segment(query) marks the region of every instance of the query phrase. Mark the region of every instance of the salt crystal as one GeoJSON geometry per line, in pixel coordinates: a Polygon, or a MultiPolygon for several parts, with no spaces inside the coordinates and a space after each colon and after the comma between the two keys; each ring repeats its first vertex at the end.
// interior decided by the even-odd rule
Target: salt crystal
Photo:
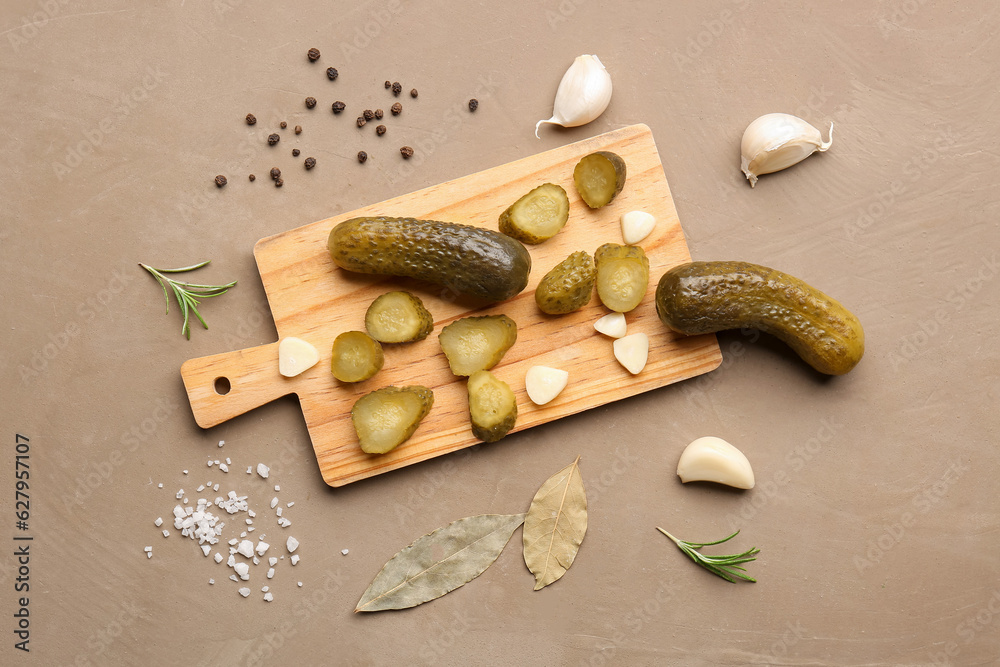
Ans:
{"type": "Polygon", "coordinates": [[[280,487],[279,485],[275,485],[273,490],[277,492],[280,491],[280,487]]]}
{"type": "Polygon", "coordinates": [[[256,554],[263,556],[269,548],[270,545],[267,543],[262,541],[258,541],[256,548],[256,554]]]}
{"type": "Polygon", "coordinates": [[[219,467],[224,473],[228,473],[228,468],[227,464],[223,463],[221,463],[220,465],[219,463],[219,467]]]}
{"type": "Polygon", "coordinates": [[[248,528],[246,532],[248,533],[251,532],[252,532],[256,529],[252,526],[248,528]]]}
{"type": "Polygon", "coordinates": [[[299,545],[299,541],[293,536],[288,536],[286,543],[286,547],[289,553],[293,553],[297,549],[299,545]]]}
{"type": "Polygon", "coordinates": [[[262,463],[258,463],[256,470],[258,475],[262,478],[267,478],[269,474],[269,467],[262,463]]]}
{"type": "Polygon", "coordinates": [[[216,460],[214,461],[215,465],[219,465],[220,463],[220,461],[218,460],[216,460]]]}
{"type": "Polygon", "coordinates": [[[223,559],[223,557],[221,553],[216,552],[214,556],[214,559],[216,563],[221,563],[223,559]]]}
{"type": "Polygon", "coordinates": [[[276,507],[278,503],[278,499],[279,498],[275,497],[271,500],[270,506],[272,509],[276,507]]]}
{"type": "Polygon", "coordinates": [[[152,546],[147,546],[145,547],[144,548],[144,552],[146,552],[148,553],[152,551],[152,546]]]}
{"type": "Polygon", "coordinates": [[[165,537],[169,537],[170,534],[168,530],[164,529],[162,532],[163,536],[165,537]]]}
{"type": "Polygon", "coordinates": [[[200,492],[204,490],[205,486],[206,485],[200,485],[197,489],[198,492],[200,492]]]}
{"type": "Polygon", "coordinates": [[[251,516],[249,517],[253,518],[257,515],[256,514],[253,510],[248,510],[248,516],[251,516]]]}
{"type": "Polygon", "coordinates": [[[240,535],[241,538],[246,538],[247,536],[247,531],[243,531],[240,535]]]}
{"type": "Polygon", "coordinates": [[[283,527],[287,527],[291,525],[291,521],[286,518],[281,518],[278,520],[278,524],[283,527]]]}
{"type": "Polygon", "coordinates": [[[260,561],[258,557],[254,555],[253,560],[254,565],[259,565],[260,561]]]}
{"type": "Polygon", "coordinates": [[[158,486],[158,488],[163,488],[163,483],[159,483],[158,486]]]}
{"type": "Polygon", "coordinates": [[[231,538],[233,539],[229,540],[228,544],[235,546],[238,542],[238,539],[236,538],[231,538]]]}
{"type": "Polygon", "coordinates": [[[268,561],[270,566],[272,567],[276,565],[278,561],[278,559],[279,558],[271,556],[273,557],[269,557],[268,561]]]}
{"type": "Polygon", "coordinates": [[[296,583],[298,587],[302,587],[303,586],[303,582],[300,581],[296,583]]]}
{"type": "Polygon", "coordinates": [[[273,578],[275,571],[273,567],[270,567],[266,575],[268,579],[269,579],[273,578]]]}
{"type": "Polygon", "coordinates": [[[232,463],[231,459],[227,457],[226,459],[226,463],[229,465],[233,464],[232,463]]]}
{"type": "Polygon", "coordinates": [[[152,552],[146,552],[147,558],[151,558],[152,556],[152,552]]]}
{"type": "Polygon", "coordinates": [[[214,585],[215,581],[214,578],[210,578],[209,580],[209,584],[212,585],[214,585]]]}
{"type": "Polygon", "coordinates": [[[187,503],[189,502],[187,497],[186,496],[183,500],[184,505],[185,504],[189,504],[187,503]]]}
{"type": "Polygon", "coordinates": [[[299,562],[300,558],[298,554],[292,555],[290,560],[293,566],[297,564],[299,562]]]}
{"type": "Polygon", "coordinates": [[[341,551],[342,555],[346,555],[345,556],[349,553],[349,549],[344,549],[341,551]]]}
{"type": "Polygon", "coordinates": [[[237,550],[240,554],[250,559],[253,555],[253,543],[249,540],[244,540],[240,542],[237,550]]]}
{"type": "Polygon", "coordinates": [[[253,525],[253,520],[249,518],[248,517],[245,521],[247,525],[253,525]]]}
{"type": "Polygon", "coordinates": [[[206,544],[201,546],[204,556],[208,556],[211,551],[211,549],[210,545],[206,544]]]}
{"type": "Polygon", "coordinates": [[[218,444],[218,448],[219,446],[220,448],[224,446],[225,442],[224,440],[220,440],[218,444]]]}
{"type": "Polygon", "coordinates": [[[213,487],[214,492],[215,491],[218,491],[220,486],[217,482],[213,487]]]}
{"type": "Polygon", "coordinates": [[[227,566],[230,567],[234,567],[236,563],[234,554],[230,554],[230,555],[227,561],[227,566]]]}
{"type": "Polygon", "coordinates": [[[263,599],[267,602],[271,602],[273,599],[273,595],[269,592],[268,592],[264,594],[263,599]]]}
{"type": "Polygon", "coordinates": [[[292,502],[288,502],[285,506],[289,508],[292,507],[295,503],[293,500],[292,502]]]}
{"type": "Polygon", "coordinates": [[[248,466],[247,470],[247,474],[251,474],[252,472],[252,466],[248,466]]]}
{"type": "Polygon", "coordinates": [[[262,587],[261,592],[263,592],[265,593],[269,591],[269,586],[266,585],[262,587]]]}
{"type": "Polygon", "coordinates": [[[239,581],[238,577],[234,574],[235,575],[230,575],[230,577],[229,577],[232,581],[237,582],[239,581]]]}
{"type": "Polygon", "coordinates": [[[245,587],[239,589],[239,594],[245,598],[249,596],[251,592],[249,588],[245,587]]]}
{"type": "Polygon", "coordinates": [[[185,490],[181,489],[175,494],[176,499],[180,499],[184,497],[184,491],[185,490]]]}
{"type": "Polygon", "coordinates": [[[235,564],[234,569],[237,575],[244,581],[249,579],[249,565],[244,562],[240,562],[235,564]]]}
{"type": "Polygon", "coordinates": [[[163,521],[162,517],[158,517],[154,522],[154,525],[158,527],[162,525],[163,521]]]}
{"type": "Polygon", "coordinates": [[[210,467],[213,465],[213,461],[209,460],[208,462],[207,460],[207,466],[210,467]]]}

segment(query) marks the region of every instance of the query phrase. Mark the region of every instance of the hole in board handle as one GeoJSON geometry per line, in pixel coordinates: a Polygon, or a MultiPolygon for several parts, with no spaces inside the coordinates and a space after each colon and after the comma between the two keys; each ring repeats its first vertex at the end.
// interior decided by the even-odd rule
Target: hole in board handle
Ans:
{"type": "Polygon", "coordinates": [[[221,395],[225,395],[229,393],[231,389],[231,383],[227,377],[217,377],[214,382],[214,388],[217,394],[221,395]]]}

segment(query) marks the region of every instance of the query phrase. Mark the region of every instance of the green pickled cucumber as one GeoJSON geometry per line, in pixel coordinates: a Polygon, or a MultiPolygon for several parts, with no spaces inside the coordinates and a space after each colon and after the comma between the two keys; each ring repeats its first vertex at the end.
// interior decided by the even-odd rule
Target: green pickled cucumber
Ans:
{"type": "Polygon", "coordinates": [[[547,182],[524,195],[502,213],[499,219],[499,231],[526,244],[539,244],[553,237],[561,230],[568,220],[569,202],[567,194],[561,186],[547,182]]]}
{"type": "Polygon", "coordinates": [[[380,343],[395,343],[412,342],[426,338],[433,328],[433,318],[418,297],[406,291],[396,291],[383,294],[374,300],[367,310],[365,317],[365,326],[369,335],[380,343]]]}
{"type": "Polygon", "coordinates": [[[740,261],[715,261],[682,264],[667,271],[659,281],[656,292],[656,311],[661,321],[677,333],[692,335],[736,328],[754,328],[773,335],[786,343],[805,361],[819,372],[830,375],[846,374],[858,364],[864,353],[864,331],[858,318],[837,301],[799,279],[771,268],[740,261]]]}
{"type": "Polygon", "coordinates": [[[579,161],[574,170],[574,184],[584,202],[592,209],[600,208],[610,203],[622,190],[625,184],[627,172],[626,165],[623,159],[615,153],[607,151],[599,151],[586,156],[579,161]]]}
{"type": "Polygon", "coordinates": [[[649,282],[649,261],[641,247],[609,243],[601,246],[595,253],[595,260],[597,271],[597,289],[599,298],[606,307],[617,312],[629,312],[639,305],[646,292],[649,282]]]}
{"type": "Polygon", "coordinates": [[[535,291],[535,299],[539,309],[548,314],[563,314],[573,312],[585,306],[591,299],[597,273],[594,260],[587,252],[577,251],[558,264],[543,277],[535,291]]]}
{"type": "Polygon", "coordinates": [[[333,228],[328,239],[328,248],[333,261],[342,268],[354,272],[410,277],[443,285],[455,294],[472,296],[496,302],[507,299],[521,292],[527,284],[531,261],[527,250],[519,241],[496,231],[459,224],[409,218],[362,217],[344,221],[333,228]]]}
{"type": "Polygon", "coordinates": [[[384,355],[380,344],[366,333],[358,331],[341,332],[333,342],[331,366],[333,375],[342,382],[359,382],[372,378],[384,365],[384,355]]]}
{"type": "Polygon", "coordinates": [[[470,420],[473,434],[483,442],[491,443],[501,439],[514,427],[517,417],[517,408],[515,395],[507,383],[499,379],[487,370],[480,370],[470,376],[467,383],[470,411],[470,420]]]}
{"type": "Polygon", "coordinates": [[[384,454],[394,449],[411,437],[421,421],[429,413],[434,401],[433,392],[426,387],[415,385],[402,387],[391,386],[382,388],[365,395],[356,401],[351,412],[352,421],[363,451],[370,454],[384,454]]]}
{"type": "Polygon", "coordinates": [[[492,315],[462,318],[444,327],[439,335],[439,342],[448,360],[451,370],[455,375],[468,376],[477,371],[494,367],[517,340],[517,330],[515,322],[505,315],[492,315]]]}

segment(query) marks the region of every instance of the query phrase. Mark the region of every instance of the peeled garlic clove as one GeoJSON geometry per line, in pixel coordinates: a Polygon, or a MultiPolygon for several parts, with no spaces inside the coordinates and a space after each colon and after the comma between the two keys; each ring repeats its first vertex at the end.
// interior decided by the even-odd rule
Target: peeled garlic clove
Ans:
{"type": "Polygon", "coordinates": [[[655,217],[644,211],[631,211],[622,215],[621,219],[621,223],[623,238],[626,244],[631,245],[637,244],[649,235],[652,231],[656,222],[655,217]]]}
{"type": "Polygon", "coordinates": [[[625,336],[627,332],[627,328],[626,319],[624,313],[616,312],[607,314],[595,322],[594,327],[597,331],[612,338],[621,338],[625,336]]]}
{"type": "Polygon", "coordinates": [[[614,354],[621,365],[634,375],[642,371],[648,359],[649,340],[647,334],[639,332],[618,339],[613,342],[614,354]]]}
{"type": "Polygon", "coordinates": [[[771,113],[759,117],[748,126],[741,141],[741,169],[753,187],[757,180],[758,176],[782,170],[801,161],[816,151],[825,152],[832,144],[833,123],[830,124],[829,140],[824,142],[819,130],[800,118],[789,114],[779,113],[771,113]]]}
{"type": "Polygon", "coordinates": [[[552,118],[539,121],[536,125],[536,139],[538,135],[538,129],[543,124],[554,124],[566,127],[575,127],[591,122],[602,114],[609,104],[612,93],[612,84],[610,75],[596,55],[582,55],[577,57],[564,75],[557,90],[552,118]]]}
{"type": "Polygon", "coordinates": [[[533,366],[526,372],[525,381],[526,392],[530,400],[538,405],[543,405],[554,399],[567,386],[569,373],[564,370],[543,366],[533,366]]]}
{"type": "Polygon", "coordinates": [[[716,437],[703,437],[695,440],[688,445],[683,452],[678,463],[677,473],[683,483],[694,481],[710,481],[742,489],[752,489],[755,484],[754,474],[747,458],[741,451],[726,441],[716,437]]]}
{"type": "Polygon", "coordinates": [[[306,341],[295,337],[287,337],[280,341],[278,350],[279,362],[279,372],[286,377],[295,377],[313,366],[319,361],[319,354],[316,348],[306,341]]]}

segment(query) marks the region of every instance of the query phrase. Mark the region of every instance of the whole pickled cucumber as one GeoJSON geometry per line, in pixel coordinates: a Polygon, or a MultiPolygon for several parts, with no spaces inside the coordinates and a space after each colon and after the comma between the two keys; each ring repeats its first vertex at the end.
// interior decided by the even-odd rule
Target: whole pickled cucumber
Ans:
{"type": "Polygon", "coordinates": [[[563,314],[573,312],[580,309],[590,301],[597,273],[593,258],[587,252],[577,251],[558,264],[543,277],[536,289],[535,298],[538,307],[547,314],[563,314]]]}
{"type": "Polygon", "coordinates": [[[656,292],[656,311],[661,321],[672,330],[687,335],[707,333],[736,328],[755,328],[775,336],[786,343],[805,361],[819,372],[831,375],[845,374],[855,367],[864,354],[864,331],[858,319],[839,302],[797,278],[767,267],[741,261],[714,261],[683,264],[668,270],[659,281],[656,292]]]}
{"type": "Polygon", "coordinates": [[[519,241],[498,232],[468,225],[409,218],[361,217],[345,221],[334,227],[329,236],[328,248],[334,262],[343,269],[362,273],[401,276],[420,279],[446,286],[459,294],[477,297],[496,302],[507,299],[521,292],[527,284],[531,263],[529,253],[519,241]]]}

